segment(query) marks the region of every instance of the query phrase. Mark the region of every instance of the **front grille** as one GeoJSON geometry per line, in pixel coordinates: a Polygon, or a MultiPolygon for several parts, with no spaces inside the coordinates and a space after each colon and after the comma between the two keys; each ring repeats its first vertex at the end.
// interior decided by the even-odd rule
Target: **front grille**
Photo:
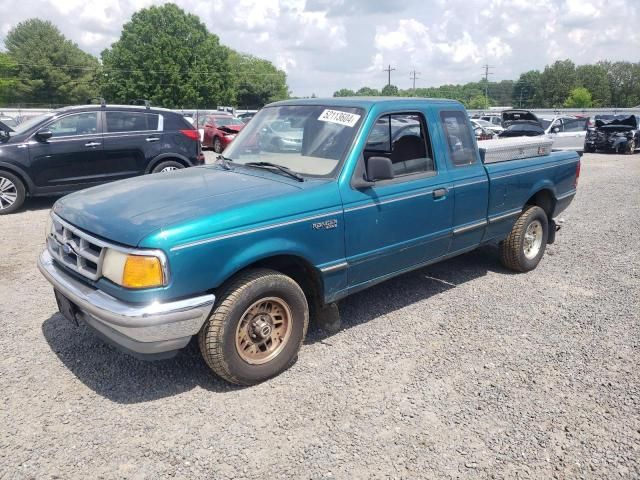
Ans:
{"type": "Polygon", "coordinates": [[[48,234],[47,241],[47,247],[49,252],[58,262],[72,270],[91,280],[96,280],[102,276],[102,264],[106,250],[106,244],[96,239],[65,222],[55,215],[52,215],[52,231],[48,234]]]}

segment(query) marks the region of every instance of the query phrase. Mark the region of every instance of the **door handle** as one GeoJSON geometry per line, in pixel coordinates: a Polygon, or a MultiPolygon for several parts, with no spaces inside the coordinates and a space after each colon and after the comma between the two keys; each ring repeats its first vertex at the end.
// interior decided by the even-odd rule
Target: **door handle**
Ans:
{"type": "Polygon", "coordinates": [[[148,142],[153,142],[158,141],[161,139],[158,137],[147,137],[146,140],[148,142]]]}
{"type": "Polygon", "coordinates": [[[434,199],[437,199],[442,198],[447,194],[448,190],[445,188],[441,188],[433,190],[432,194],[434,199]]]}
{"type": "Polygon", "coordinates": [[[101,143],[99,142],[90,142],[85,144],[85,147],[96,147],[101,145],[101,143]]]}

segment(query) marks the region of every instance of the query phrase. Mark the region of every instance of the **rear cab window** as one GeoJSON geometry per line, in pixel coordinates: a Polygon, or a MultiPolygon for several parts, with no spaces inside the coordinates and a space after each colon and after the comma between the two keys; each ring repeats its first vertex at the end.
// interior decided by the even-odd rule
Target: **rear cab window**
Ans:
{"type": "Polygon", "coordinates": [[[377,119],[368,137],[363,154],[366,163],[372,156],[384,156],[391,160],[395,178],[410,175],[432,173],[435,169],[430,139],[427,129],[427,125],[423,114],[418,112],[408,112],[406,113],[394,113],[383,115],[377,119]]]}
{"type": "Polygon", "coordinates": [[[468,124],[467,118],[465,113],[461,111],[440,111],[440,117],[443,130],[447,144],[448,154],[452,164],[456,167],[462,167],[472,165],[477,162],[477,156],[472,134],[468,124]]]}

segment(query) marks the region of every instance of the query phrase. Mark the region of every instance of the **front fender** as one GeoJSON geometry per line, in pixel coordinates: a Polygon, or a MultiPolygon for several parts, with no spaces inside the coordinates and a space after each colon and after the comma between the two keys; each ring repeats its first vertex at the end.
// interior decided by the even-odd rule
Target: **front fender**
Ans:
{"type": "Polygon", "coordinates": [[[216,272],[213,288],[220,286],[225,280],[240,271],[252,265],[269,258],[284,255],[297,257],[306,263],[313,266],[313,262],[310,254],[303,245],[281,237],[266,238],[245,247],[236,251],[234,255],[226,260],[220,270],[216,272]]]}
{"type": "Polygon", "coordinates": [[[0,169],[2,169],[13,173],[23,179],[26,184],[27,192],[34,192],[35,186],[31,179],[25,170],[13,164],[4,161],[0,161],[0,169]]]}

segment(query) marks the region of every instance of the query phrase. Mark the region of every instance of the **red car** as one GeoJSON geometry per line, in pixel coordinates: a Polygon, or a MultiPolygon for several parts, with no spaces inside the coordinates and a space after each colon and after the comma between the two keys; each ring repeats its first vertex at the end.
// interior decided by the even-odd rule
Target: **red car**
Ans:
{"type": "Polygon", "coordinates": [[[217,153],[221,153],[233,140],[237,134],[245,125],[241,120],[230,115],[222,114],[213,114],[204,118],[204,129],[202,141],[203,148],[212,148],[217,153]]]}

